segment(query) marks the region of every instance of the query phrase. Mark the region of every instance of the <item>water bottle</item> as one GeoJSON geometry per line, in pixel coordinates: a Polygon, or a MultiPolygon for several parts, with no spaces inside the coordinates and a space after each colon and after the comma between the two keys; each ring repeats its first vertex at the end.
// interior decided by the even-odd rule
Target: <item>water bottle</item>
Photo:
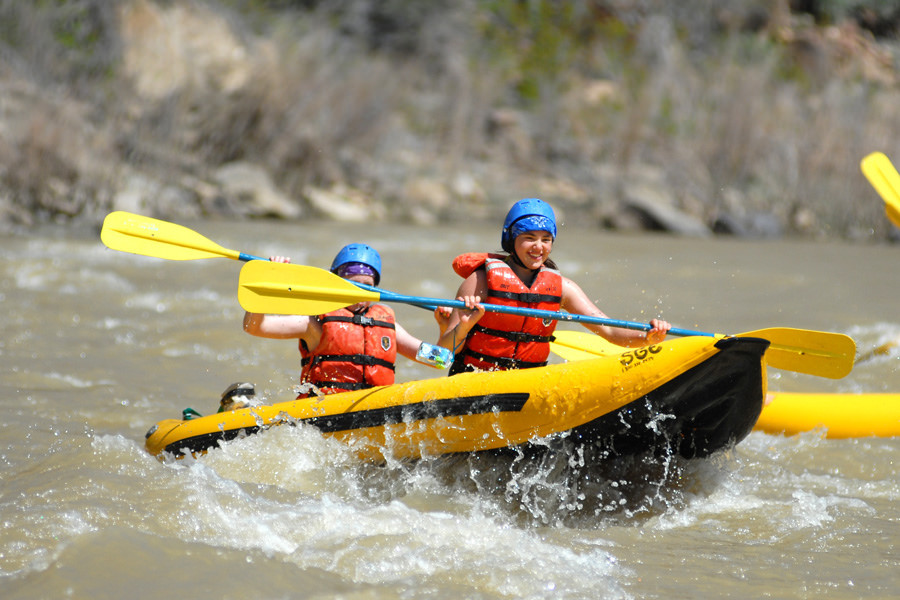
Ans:
{"type": "Polygon", "coordinates": [[[444,369],[449,367],[453,360],[453,355],[450,350],[441,346],[437,346],[422,342],[419,347],[416,356],[417,361],[444,369]]]}

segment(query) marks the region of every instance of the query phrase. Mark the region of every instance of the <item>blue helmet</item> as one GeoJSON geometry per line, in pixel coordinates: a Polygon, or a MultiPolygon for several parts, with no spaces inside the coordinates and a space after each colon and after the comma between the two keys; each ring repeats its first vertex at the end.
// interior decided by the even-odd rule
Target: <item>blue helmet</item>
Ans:
{"type": "Polygon", "coordinates": [[[506,251],[512,253],[514,239],[522,233],[530,231],[548,231],[555,240],[557,234],[556,221],[553,209],[545,202],[536,198],[527,198],[518,201],[510,209],[505,219],[501,236],[501,247],[506,251]]]}
{"type": "Polygon", "coordinates": [[[365,244],[352,243],[345,246],[341,249],[335,257],[331,266],[331,272],[340,275],[339,270],[344,265],[355,264],[368,266],[374,273],[374,281],[376,286],[379,284],[381,275],[381,259],[379,253],[373,248],[365,244]]]}

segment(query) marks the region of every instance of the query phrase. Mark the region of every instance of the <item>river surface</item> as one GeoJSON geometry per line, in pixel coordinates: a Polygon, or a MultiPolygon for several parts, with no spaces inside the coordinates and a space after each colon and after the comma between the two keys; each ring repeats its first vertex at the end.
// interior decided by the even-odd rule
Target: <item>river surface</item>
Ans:
{"type": "MultiPolygon", "coordinates": [[[[590,598],[894,598],[900,588],[900,438],[830,440],[820,430],[789,437],[754,432],[732,450],[698,461],[597,465],[592,478],[574,477],[564,461],[528,465],[471,457],[372,466],[358,463],[345,447],[308,427],[284,427],[226,445],[196,460],[160,461],[144,452],[144,434],[151,425],[191,407],[206,415],[216,410],[220,393],[232,382],[249,381],[273,401],[289,399],[300,364],[294,343],[253,338],[243,332],[236,294],[240,263],[225,259],[169,261],[113,251],[100,244],[99,231],[48,230],[0,239],[2,328],[0,339],[0,587],[1,598],[590,598]]],[[[553,254],[563,272],[576,280],[611,318],[645,321],[659,314],[681,328],[733,333],[778,326],[850,333],[862,358],[849,376],[838,381],[769,369],[771,391],[900,392],[900,305],[899,246],[842,243],[702,240],[647,235],[625,236],[563,226],[553,254]],[[868,356],[884,343],[887,353],[868,356]]],[[[448,265],[455,253],[497,249],[498,227],[435,228],[294,223],[183,222],[223,246],[261,256],[284,253],[300,264],[328,267],[337,249],[353,240],[378,247],[384,260],[383,288],[403,294],[451,299],[460,281],[448,265]]],[[[424,310],[397,304],[398,318],[408,330],[428,341],[437,337],[433,317],[424,310]]],[[[434,370],[398,362],[398,380],[436,376],[434,370]]]]}

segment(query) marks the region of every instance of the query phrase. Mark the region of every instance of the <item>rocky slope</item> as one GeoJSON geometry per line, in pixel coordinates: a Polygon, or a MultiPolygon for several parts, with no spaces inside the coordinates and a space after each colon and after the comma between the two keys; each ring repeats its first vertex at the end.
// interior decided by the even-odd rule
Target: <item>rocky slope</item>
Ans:
{"type": "Polygon", "coordinates": [[[539,22],[525,25],[534,35],[507,57],[482,49],[486,18],[458,10],[421,16],[414,42],[388,38],[389,24],[376,28],[372,3],[353,2],[365,15],[291,10],[264,18],[233,10],[230,3],[127,0],[117,3],[71,2],[67,14],[41,14],[6,6],[0,16],[43,35],[30,55],[21,40],[5,39],[0,78],[0,226],[28,226],[48,220],[99,223],[108,211],[125,210],[173,220],[205,216],[301,218],[426,223],[498,218],[519,197],[538,196],[550,201],[569,224],[626,229],[661,229],[688,235],[891,237],[876,197],[859,173],[858,159],[875,149],[900,156],[896,59],[888,16],[868,12],[835,25],[820,26],[782,2],[721,2],[713,24],[684,29],[701,18],[625,8],[616,2],[586,3],[594,12],[568,16],[598,24],[585,35],[579,55],[592,60],[567,66],[569,39],[539,22]],[[57,47],[77,49],[78,60],[53,55],[57,47]],[[728,48],[734,59],[715,61],[715,48],[728,48]],[[877,42],[871,31],[880,27],[888,36],[877,42]],[[529,56],[551,63],[527,67],[529,56]]]}

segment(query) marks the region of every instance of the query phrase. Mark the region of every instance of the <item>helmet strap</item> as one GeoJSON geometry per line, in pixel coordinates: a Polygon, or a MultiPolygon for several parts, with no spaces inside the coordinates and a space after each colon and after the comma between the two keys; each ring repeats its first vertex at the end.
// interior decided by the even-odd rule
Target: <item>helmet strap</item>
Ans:
{"type": "Polygon", "coordinates": [[[536,271],[540,270],[540,266],[538,269],[532,269],[526,266],[520,258],[519,258],[514,246],[513,247],[510,253],[511,258],[515,264],[532,273],[532,276],[536,271]]]}

